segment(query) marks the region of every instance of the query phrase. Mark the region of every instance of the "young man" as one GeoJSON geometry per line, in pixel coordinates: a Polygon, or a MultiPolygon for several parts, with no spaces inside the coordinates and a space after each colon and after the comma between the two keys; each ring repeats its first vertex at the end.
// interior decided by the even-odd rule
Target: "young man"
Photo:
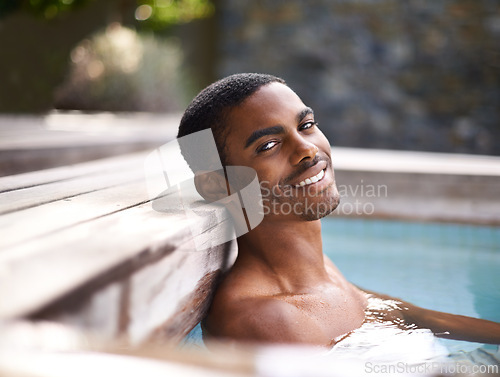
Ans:
{"type": "MultiPolygon", "coordinates": [[[[320,219],[335,210],[339,202],[329,143],[318,127],[312,110],[278,77],[259,74],[237,74],[216,82],[201,92],[188,107],[181,121],[178,138],[208,128],[212,130],[223,165],[249,166],[256,171],[261,185],[265,217],[258,226],[237,239],[238,255],[235,264],[219,286],[204,325],[207,332],[212,336],[250,342],[298,343],[329,346],[359,327],[366,321],[390,321],[401,327],[416,327],[428,328],[438,335],[450,338],[500,344],[500,324],[488,321],[427,310],[402,301],[366,292],[349,283],[331,261],[323,254],[320,219]],[[388,299],[390,303],[373,311],[366,305],[372,297],[388,299]]],[[[199,177],[196,187],[206,199],[216,200],[226,195],[227,183],[223,174],[206,174],[199,177]]]]}

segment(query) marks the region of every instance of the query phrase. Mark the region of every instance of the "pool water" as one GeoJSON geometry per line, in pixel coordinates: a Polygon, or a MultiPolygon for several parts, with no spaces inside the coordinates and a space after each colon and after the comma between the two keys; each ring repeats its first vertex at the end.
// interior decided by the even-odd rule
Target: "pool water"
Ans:
{"type": "MultiPolygon", "coordinates": [[[[348,280],[361,287],[373,291],[391,295],[429,309],[470,316],[500,322],[500,227],[456,224],[359,219],[329,217],[322,221],[323,250],[338,267],[348,280]]],[[[441,340],[451,352],[474,349],[481,345],[476,343],[446,340],[441,340]]]]}

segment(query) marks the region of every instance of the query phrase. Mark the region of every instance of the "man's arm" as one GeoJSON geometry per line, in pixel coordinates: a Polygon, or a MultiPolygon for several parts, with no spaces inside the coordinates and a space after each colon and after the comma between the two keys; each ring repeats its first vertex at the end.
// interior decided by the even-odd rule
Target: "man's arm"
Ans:
{"type": "Polygon", "coordinates": [[[399,299],[385,295],[362,289],[361,290],[376,297],[398,301],[401,305],[401,313],[404,320],[407,325],[413,324],[421,328],[428,328],[438,337],[451,339],[493,344],[500,344],[500,324],[492,321],[431,310],[419,307],[399,299]]]}
{"type": "Polygon", "coordinates": [[[483,343],[496,344],[500,344],[500,324],[492,321],[465,316],[436,311],[422,308],[410,304],[404,314],[404,318],[406,322],[413,323],[419,327],[428,328],[438,337],[483,343]]]}

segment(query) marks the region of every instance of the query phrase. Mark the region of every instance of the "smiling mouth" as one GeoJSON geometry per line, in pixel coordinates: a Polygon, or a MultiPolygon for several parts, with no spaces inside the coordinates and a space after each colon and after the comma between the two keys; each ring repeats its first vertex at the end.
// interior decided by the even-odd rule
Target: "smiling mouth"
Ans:
{"type": "Polygon", "coordinates": [[[308,178],[300,182],[294,187],[301,187],[305,186],[318,182],[323,179],[324,175],[325,177],[325,172],[326,168],[322,170],[318,173],[318,174],[308,178]]]}

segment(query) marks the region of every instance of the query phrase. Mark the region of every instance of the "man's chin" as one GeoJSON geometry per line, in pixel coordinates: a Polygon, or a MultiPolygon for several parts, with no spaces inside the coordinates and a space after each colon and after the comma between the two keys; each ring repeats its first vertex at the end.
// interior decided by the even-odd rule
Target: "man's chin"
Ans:
{"type": "Polygon", "coordinates": [[[318,220],[327,216],[334,212],[338,206],[340,202],[340,196],[336,195],[329,198],[328,202],[323,202],[319,203],[315,208],[315,210],[307,211],[302,214],[301,218],[307,221],[313,221],[318,220]]]}

